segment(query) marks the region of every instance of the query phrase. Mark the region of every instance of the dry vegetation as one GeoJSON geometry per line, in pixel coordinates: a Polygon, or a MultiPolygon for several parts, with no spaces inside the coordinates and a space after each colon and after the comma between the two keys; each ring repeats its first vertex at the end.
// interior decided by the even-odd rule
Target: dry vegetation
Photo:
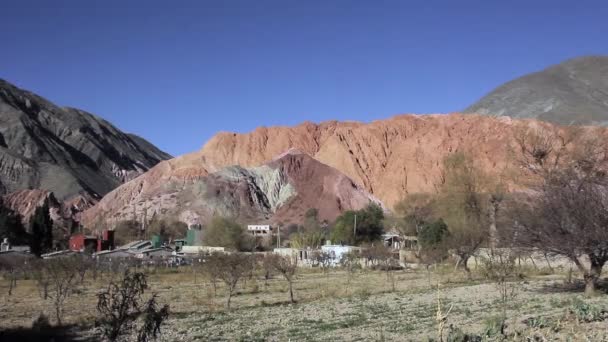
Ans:
{"type": "MultiPolygon", "coordinates": [[[[295,303],[291,303],[288,282],[278,272],[268,278],[263,268],[240,279],[232,294],[230,311],[226,306],[226,297],[229,287],[222,282],[212,283],[207,276],[196,275],[190,268],[147,270],[150,293],[157,293],[157,302],[170,305],[170,317],[161,330],[162,340],[169,341],[288,341],[371,341],[438,340],[437,304],[441,302],[443,335],[446,341],[467,341],[465,334],[472,334],[484,340],[523,340],[535,336],[540,340],[605,340],[608,299],[604,296],[585,298],[581,295],[582,281],[572,280],[568,273],[546,275],[531,269],[513,268],[511,264],[499,264],[494,270],[483,267],[473,271],[472,281],[463,272],[454,272],[453,266],[444,265],[430,270],[403,270],[393,272],[394,281],[388,279],[383,271],[362,270],[351,272],[335,269],[324,272],[320,269],[298,269],[293,284],[295,303]]],[[[3,328],[30,327],[34,319],[41,313],[52,315],[55,309],[52,299],[44,300],[39,296],[35,280],[20,280],[12,295],[8,295],[9,279],[2,280],[0,319],[3,328]]],[[[65,299],[63,323],[70,325],[78,336],[95,340],[100,332],[95,329],[97,294],[105,289],[110,279],[109,274],[99,274],[96,280],[89,273],[74,294],[65,299]]]]}

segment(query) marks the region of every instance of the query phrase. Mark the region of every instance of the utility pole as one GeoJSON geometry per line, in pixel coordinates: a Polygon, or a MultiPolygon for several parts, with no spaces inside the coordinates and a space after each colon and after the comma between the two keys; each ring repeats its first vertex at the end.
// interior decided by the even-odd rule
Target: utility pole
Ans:
{"type": "Polygon", "coordinates": [[[278,229],[277,234],[277,248],[280,248],[280,238],[281,240],[280,231],[280,225],[278,225],[277,228],[278,229]]]}
{"type": "Polygon", "coordinates": [[[355,213],[354,220],[354,241],[356,238],[357,222],[357,216],[355,213]]]}

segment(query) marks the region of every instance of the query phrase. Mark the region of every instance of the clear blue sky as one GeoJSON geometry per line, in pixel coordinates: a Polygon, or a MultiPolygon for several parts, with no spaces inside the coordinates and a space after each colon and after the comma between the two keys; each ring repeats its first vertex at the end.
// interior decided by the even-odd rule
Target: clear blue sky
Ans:
{"type": "Polygon", "coordinates": [[[592,54],[608,54],[608,1],[391,1],[284,0],[164,1],[60,1],[0,0],[0,77],[39,94],[59,104],[83,109],[102,116],[124,130],[141,135],[168,152],[176,155],[197,150],[218,130],[246,132],[258,126],[291,125],[307,120],[317,122],[329,119],[371,121],[402,113],[448,112],[461,110],[500,84],[515,77],[576,56],[592,54]]]}

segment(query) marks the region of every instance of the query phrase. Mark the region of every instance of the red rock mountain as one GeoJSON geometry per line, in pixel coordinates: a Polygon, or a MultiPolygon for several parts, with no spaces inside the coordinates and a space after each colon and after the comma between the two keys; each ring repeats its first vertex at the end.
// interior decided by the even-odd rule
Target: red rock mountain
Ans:
{"type": "Polygon", "coordinates": [[[89,225],[95,225],[95,221],[101,219],[105,222],[113,222],[130,219],[139,220],[157,215],[179,219],[188,223],[205,223],[216,214],[223,216],[233,217],[242,222],[256,223],[275,222],[301,222],[306,211],[313,207],[319,208],[319,218],[332,221],[341,213],[346,210],[362,208],[371,202],[381,203],[339,171],[321,163],[308,155],[296,150],[291,150],[267,163],[257,167],[245,168],[238,166],[227,167],[204,176],[196,176],[163,172],[146,174],[113,191],[102,199],[96,206],[84,213],[83,222],[89,225]]]}
{"type": "MultiPolygon", "coordinates": [[[[168,200],[176,184],[188,184],[231,165],[246,167],[258,166],[291,149],[295,148],[344,174],[356,184],[378,198],[390,208],[408,193],[434,191],[442,178],[441,162],[448,154],[458,151],[467,151],[481,167],[490,174],[501,175],[513,164],[514,138],[518,130],[539,127],[555,127],[548,123],[531,120],[516,120],[506,117],[494,117],[471,115],[450,114],[446,115],[404,115],[368,123],[331,121],[318,124],[306,123],[293,127],[261,127],[248,134],[220,133],[215,136],[199,151],[162,162],[143,175],[111,192],[99,205],[86,213],[85,223],[92,222],[100,214],[114,216],[148,194],[165,194],[159,198],[168,200]]],[[[292,173],[291,177],[298,177],[312,184],[317,180],[306,174],[292,173]]],[[[598,127],[587,127],[589,134],[606,134],[606,129],[598,127]]]]}

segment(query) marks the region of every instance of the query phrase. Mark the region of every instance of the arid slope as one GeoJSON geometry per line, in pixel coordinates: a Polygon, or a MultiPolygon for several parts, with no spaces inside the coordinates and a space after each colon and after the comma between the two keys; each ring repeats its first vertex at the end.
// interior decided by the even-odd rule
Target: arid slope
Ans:
{"type": "Polygon", "coordinates": [[[261,166],[246,168],[238,166],[229,166],[207,175],[181,177],[181,174],[164,177],[171,174],[170,169],[151,175],[146,174],[113,191],[102,199],[98,204],[83,214],[84,225],[94,226],[96,222],[116,222],[122,220],[136,220],[149,219],[154,215],[173,218],[192,224],[197,223],[205,223],[215,215],[233,217],[242,222],[256,223],[275,222],[301,222],[306,211],[313,207],[318,208],[320,219],[332,221],[345,210],[360,209],[372,202],[381,203],[339,171],[321,163],[308,155],[297,150],[292,150],[261,166]]]}
{"type": "MultiPolygon", "coordinates": [[[[548,123],[531,120],[514,120],[510,118],[455,114],[445,115],[404,115],[368,123],[344,122],[304,123],[294,127],[262,127],[248,134],[220,133],[214,137],[199,151],[162,162],[143,175],[111,192],[98,206],[84,215],[90,223],[99,213],[106,212],[115,215],[117,210],[107,207],[124,208],[140,198],[149,194],[164,194],[164,201],[170,201],[168,187],[182,188],[186,184],[197,181],[228,166],[238,165],[242,168],[249,168],[261,165],[291,149],[297,149],[338,170],[391,208],[407,193],[434,191],[442,179],[442,160],[451,153],[464,150],[473,157],[478,165],[491,175],[505,177],[507,183],[514,184],[518,182],[513,154],[515,150],[515,137],[522,128],[555,127],[548,123]]],[[[586,127],[590,134],[606,134],[606,129],[598,127],[586,127]]],[[[297,174],[292,173],[314,185],[317,180],[303,173],[297,174]]]]}

